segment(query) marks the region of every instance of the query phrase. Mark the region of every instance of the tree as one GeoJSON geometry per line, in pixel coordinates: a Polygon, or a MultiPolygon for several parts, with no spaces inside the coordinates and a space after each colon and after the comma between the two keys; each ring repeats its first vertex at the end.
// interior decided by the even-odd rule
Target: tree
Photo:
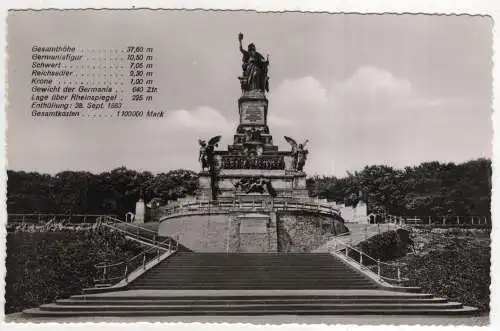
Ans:
{"type": "Polygon", "coordinates": [[[347,205],[355,205],[359,199],[359,192],[362,192],[363,200],[368,203],[369,212],[380,214],[435,216],[457,215],[461,216],[472,215],[489,215],[491,199],[491,161],[486,159],[479,159],[460,164],[432,162],[426,162],[413,167],[408,166],[400,170],[383,165],[366,166],[362,171],[350,173],[344,178],[314,176],[308,179],[307,186],[312,196],[325,197],[336,202],[343,202],[347,205]]]}
{"type": "Polygon", "coordinates": [[[98,174],[86,172],[63,171],[53,176],[47,174],[29,173],[21,171],[8,171],[7,202],[8,213],[62,213],[66,214],[85,213],[109,213],[122,216],[129,211],[133,211],[142,191],[144,199],[149,200],[155,197],[159,197],[166,201],[194,194],[197,188],[198,182],[197,174],[191,171],[181,169],[155,175],[150,172],[139,172],[122,167],[98,174]]]}

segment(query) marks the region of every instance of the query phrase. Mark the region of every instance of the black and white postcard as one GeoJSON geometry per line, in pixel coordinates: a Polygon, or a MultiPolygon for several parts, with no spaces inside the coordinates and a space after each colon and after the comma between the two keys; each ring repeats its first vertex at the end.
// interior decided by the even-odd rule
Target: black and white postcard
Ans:
{"type": "Polygon", "coordinates": [[[367,13],[328,11],[281,11],[127,8],[10,8],[6,15],[5,82],[6,245],[4,314],[6,322],[20,323],[77,322],[215,322],[267,324],[450,325],[490,325],[492,282],[491,278],[493,157],[493,17],[486,15],[447,15],[407,13],[367,13]]]}

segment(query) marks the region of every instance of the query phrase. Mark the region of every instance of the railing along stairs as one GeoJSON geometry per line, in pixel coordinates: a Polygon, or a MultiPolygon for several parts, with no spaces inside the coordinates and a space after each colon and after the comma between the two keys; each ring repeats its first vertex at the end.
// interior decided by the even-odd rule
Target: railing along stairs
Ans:
{"type": "Polygon", "coordinates": [[[398,224],[402,227],[429,227],[433,228],[438,227],[452,227],[459,228],[461,227],[466,228],[468,227],[485,228],[491,227],[491,218],[488,216],[480,215],[458,216],[408,216],[386,215],[385,218],[385,222],[388,223],[398,224]]]}
{"type": "Polygon", "coordinates": [[[147,270],[178,250],[178,242],[170,238],[162,238],[160,241],[156,232],[133,224],[127,223],[113,217],[105,216],[99,220],[100,224],[112,229],[120,232],[140,242],[148,247],[138,254],[128,259],[114,263],[100,263],[95,265],[96,271],[96,275],[94,282],[96,288],[111,287],[120,284],[125,285],[147,270]]]}
{"type": "Polygon", "coordinates": [[[138,225],[126,222],[114,217],[108,216],[104,216],[99,219],[99,224],[120,232],[130,237],[146,244],[153,245],[164,245],[158,241],[159,236],[157,232],[138,225]]]}
{"type": "Polygon", "coordinates": [[[331,242],[328,248],[331,254],[343,259],[350,263],[373,279],[385,286],[395,286],[402,287],[410,281],[409,274],[409,266],[405,263],[393,263],[383,262],[370,256],[358,249],[335,238],[331,242]]]}

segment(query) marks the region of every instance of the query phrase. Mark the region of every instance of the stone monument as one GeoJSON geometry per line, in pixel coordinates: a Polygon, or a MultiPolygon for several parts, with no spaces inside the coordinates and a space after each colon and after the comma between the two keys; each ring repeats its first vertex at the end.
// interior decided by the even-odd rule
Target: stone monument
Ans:
{"type": "Polygon", "coordinates": [[[200,140],[200,160],[202,168],[200,175],[198,197],[208,197],[212,200],[225,200],[242,201],[258,197],[262,199],[289,198],[299,199],[308,197],[306,186],[306,175],[303,170],[308,152],[305,148],[307,142],[298,145],[295,140],[289,137],[284,137],[291,146],[291,150],[281,151],[273,143],[273,139],[267,123],[269,103],[265,93],[269,91],[269,55],[265,58],[257,50],[256,46],[251,42],[245,50],[242,43],[244,34],[240,33],[238,37],[240,51],[242,55],[242,75],[238,77],[241,88],[241,95],[238,101],[239,124],[234,135],[233,142],[226,150],[216,150],[220,136],[213,137],[207,141],[200,140]]]}
{"type": "Polygon", "coordinates": [[[281,150],[274,143],[268,124],[269,103],[266,94],[270,90],[268,71],[270,62],[269,56],[263,57],[252,42],[243,48],[243,33],[238,35],[239,49],[243,56],[241,74],[238,78],[242,93],[237,101],[239,122],[231,144],[225,149],[219,149],[221,135],[199,140],[199,160],[201,164],[198,189],[195,197],[188,202],[178,201],[160,209],[160,222],[159,233],[170,236],[177,235],[183,245],[195,251],[256,252],[276,252],[303,251],[306,243],[316,242],[322,244],[321,239],[327,240],[330,234],[338,234],[347,231],[336,208],[314,201],[307,195],[305,167],[308,153],[306,148],[308,141],[300,143],[288,136],[282,138],[290,144],[290,149],[281,150]]]}

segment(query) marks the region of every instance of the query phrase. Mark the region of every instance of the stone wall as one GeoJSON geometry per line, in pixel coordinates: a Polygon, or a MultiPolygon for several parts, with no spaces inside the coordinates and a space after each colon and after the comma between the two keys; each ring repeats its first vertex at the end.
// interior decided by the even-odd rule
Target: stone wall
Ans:
{"type": "Polygon", "coordinates": [[[159,230],[160,235],[178,238],[179,243],[192,250],[198,252],[310,252],[328,241],[335,235],[345,232],[346,228],[342,220],[320,215],[288,211],[289,212],[255,214],[243,213],[212,215],[201,215],[185,216],[169,219],[160,223],[159,230]],[[248,229],[251,222],[260,219],[261,223],[254,230],[248,229]]]}
{"type": "Polygon", "coordinates": [[[340,209],[340,213],[343,219],[348,222],[365,223],[369,223],[367,211],[367,206],[365,202],[361,201],[355,206],[346,206],[343,204],[339,204],[338,207],[340,209]]]}
{"type": "Polygon", "coordinates": [[[199,215],[185,216],[172,218],[161,222],[158,230],[160,235],[173,237],[174,239],[178,239],[179,243],[196,252],[276,252],[277,248],[276,219],[273,213],[259,215],[266,218],[261,228],[254,231],[248,229],[248,223],[253,220],[251,214],[240,214],[199,215]],[[242,221],[247,223],[242,225],[242,221]]]}
{"type": "Polygon", "coordinates": [[[230,251],[235,252],[250,252],[254,253],[265,252],[277,252],[277,239],[276,218],[275,213],[263,214],[253,216],[252,212],[247,214],[234,214],[232,218],[231,227],[230,251]],[[257,220],[261,224],[253,230],[245,223],[253,222],[253,219],[257,220]]]}
{"type": "Polygon", "coordinates": [[[278,214],[277,219],[277,226],[278,248],[278,252],[310,252],[330,240],[333,236],[347,231],[341,219],[335,219],[324,216],[294,212],[283,212],[278,214]]]}
{"type": "Polygon", "coordinates": [[[168,219],[161,222],[158,230],[160,235],[173,237],[175,240],[178,236],[179,243],[192,250],[198,252],[227,252],[228,240],[231,234],[229,232],[230,220],[228,215],[200,215],[186,216],[168,219]]]}

